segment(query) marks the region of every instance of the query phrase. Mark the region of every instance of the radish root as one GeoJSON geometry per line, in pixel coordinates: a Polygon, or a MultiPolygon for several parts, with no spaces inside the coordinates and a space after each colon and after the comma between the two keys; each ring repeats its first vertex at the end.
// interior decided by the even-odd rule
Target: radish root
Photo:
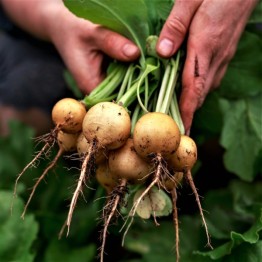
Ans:
{"type": "Polygon", "coordinates": [[[100,250],[100,262],[103,262],[104,251],[105,249],[106,239],[108,231],[108,228],[110,224],[111,220],[116,213],[117,212],[117,208],[121,201],[126,190],[126,187],[127,183],[126,179],[122,179],[121,183],[115,190],[114,189],[110,195],[110,198],[107,205],[104,207],[103,211],[104,223],[102,233],[102,242],[100,250]],[[106,214],[109,213],[108,215],[106,214]]]}
{"type": "Polygon", "coordinates": [[[74,210],[80,193],[82,193],[83,184],[86,185],[86,181],[88,180],[93,167],[95,154],[97,149],[96,142],[96,140],[94,140],[87,153],[84,159],[82,164],[80,176],[78,180],[77,186],[74,192],[70,205],[66,224],[67,228],[67,236],[69,235],[70,227],[74,210]]]}
{"type": "Polygon", "coordinates": [[[213,248],[211,244],[211,241],[210,236],[208,230],[207,224],[204,216],[203,211],[200,200],[199,195],[196,188],[193,180],[192,175],[190,170],[188,170],[185,174],[185,176],[195,196],[195,197],[199,210],[203,225],[204,225],[205,230],[207,239],[207,244],[205,245],[211,248],[212,250],[213,248]]]}
{"type": "Polygon", "coordinates": [[[27,201],[26,206],[25,204],[24,210],[21,216],[22,219],[24,219],[25,214],[31,200],[34,194],[36,189],[40,183],[44,178],[49,171],[54,167],[58,160],[61,156],[63,154],[64,150],[60,149],[59,150],[57,154],[53,160],[50,164],[44,171],[42,174],[37,180],[34,186],[33,187],[28,200],[27,201]]]}
{"type": "MultiPolygon", "coordinates": [[[[128,225],[123,235],[122,245],[124,245],[124,240],[133,222],[136,211],[140,203],[143,199],[148,193],[156,184],[160,183],[161,174],[164,172],[163,159],[161,155],[162,154],[157,154],[154,160],[156,167],[154,178],[137,200],[136,200],[129,213],[128,218],[131,218],[131,220],[128,225]]],[[[120,231],[124,228],[126,224],[128,219],[127,219],[122,228],[120,231]]]]}
{"type": "MultiPolygon", "coordinates": [[[[42,154],[48,155],[47,154],[54,145],[56,141],[57,132],[59,131],[59,127],[57,126],[49,133],[37,139],[38,140],[45,143],[41,150],[37,153],[33,159],[28,163],[18,175],[15,181],[13,196],[13,199],[11,204],[11,208],[10,209],[12,214],[12,210],[15,197],[16,199],[17,193],[17,189],[18,183],[23,174],[27,171],[27,169],[33,166],[34,166],[35,162],[42,156],[42,154]]],[[[22,219],[24,216],[25,215],[22,215],[22,219]]]]}
{"type": "Polygon", "coordinates": [[[177,201],[177,191],[175,187],[174,187],[171,192],[172,199],[173,205],[173,221],[175,229],[175,246],[176,258],[176,262],[179,262],[180,258],[179,245],[179,222],[178,218],[177,201]]]}

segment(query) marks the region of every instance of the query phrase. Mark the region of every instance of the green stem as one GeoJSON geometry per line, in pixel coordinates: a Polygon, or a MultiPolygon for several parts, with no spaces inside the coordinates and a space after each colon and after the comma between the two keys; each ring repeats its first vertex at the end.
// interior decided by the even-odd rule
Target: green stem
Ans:
{"type": "Polygon", "coordinates": [[[166,90],[166,87],[168,83],[170,73],[171,69],[171,65],[168,63],[165,69],[164,75],[163,78],[160,89],[157,102],[155,110],[155,112],[160,112],[160,111],[163,101],[166,90]]]}
{"type": "Polygon", "coordinates": [[[128,85],[131,78],[132,80],[132,76],[134,69],[134,64],[132,64],[134,63],[130,64],[127,70],[124,78],[120,87],[118,95],[116,99],[117,100],[119,100],[121,98],[128,87],[128,85]]]}
{"type": "MultiPolygon", "coordinates": [[[[130,105],[134,100],[135,102],[136,96],[137,98],[137,93],[138,81],[136,81],[125,93],[118,101],[117,99],[117,103],[121,104],[125,107],[131,106],[130,105]]],[[[142,88],[141,87],[140,92],[144,91],[144,88],[142,88]]]]}
{"type": "Polygon", "coordinates": [[[113,93],[117,88],[123,80],[124,77],[126,73],[127,69],[126,65],[125,65],[118,63],[118,64],[100,84],[88,95],[84,97],[85,98],[81,101],[88,107],[89,107],[97,103],[97,101],[106,101],[113,96],[114,99],[116,96],[111,94],[113,94],[113,93]]]}
{"type": "Polygon", "coordinates": [[[133,113],[131,121],[131,135],[133,135],[133,133],[135,125],[137,122],[138,121],[141,110],[140,104],[137,104],[133,113]]]}
{"type": "Polygon", "coordinates": [[[165,93],[164,99],[161,106],[159,111],[167,114],[169,112],[169,108],[172,100],[174,91],[175,91],[175,87],[177,82],[178,76],[178,71],[180,56],[180,52],[178,52],[176,59],[175,61],[172,57],[170,61],[171,67],[170,74],[167,86],[165,93]]]}
{"type": "Polygon", "coordinates": [[[111,81],[117,73],[118,72],[124,68],[122,67],[126,67],[123,64],[115,62],[114,62],[109,65],[109,71],[105,79],[94,89],[90,92],[89,96],[92,97],[93,97],[99,93],[105,88],[106,88],[108,84],[110,84],[111,81]]]}
{"type": "Polygon", "coordinates": [[[145,79],[145,101],[144,99],[145,103],[144,101],[145,107],[145,109],[146,107],[148,111],[148,106],[149,92],[149,84],[148,75],[145,79]]]}
{"type": "Polygon", "coordinates": [[[159,61],[152,58],[148,58],[147,61],[146,67],[141,76],[139,77],[137,91],[137,98],[138,102],[143,110],[145,111],[143,112],[148,112],[147,106],[148,102],[148,92],[149,94],[148,87],[149,89],[147,80],[149,75],[149,74],[159,69],[159,61]],[[140,88],[145,82],[145,90],[147,87],[147,91],[144,92],[145,98],[144,96],[145,101],[145,105],[142,101],[140,95],[141,93],[140,88]]]}
{"type": "Polygon", "coordinates": [[[176,93],[174,91],[172,102],[170,106],[170,114],[173,119],[174,119],[178,126],[180,130],[181,134],[185,134],[185,130],[183,122],[181,116],[178,104],[177,97],[176,93]]]}
{"type": "Polygon", "coordinates": [[[113,94],[107,97],[101,98],[91,98],[87,97],[89,96],[85,97],[84,102],[86,107],[89,108],[100,102],[111,101],[115,100],[117,96],[117,94],[113,94]]]}

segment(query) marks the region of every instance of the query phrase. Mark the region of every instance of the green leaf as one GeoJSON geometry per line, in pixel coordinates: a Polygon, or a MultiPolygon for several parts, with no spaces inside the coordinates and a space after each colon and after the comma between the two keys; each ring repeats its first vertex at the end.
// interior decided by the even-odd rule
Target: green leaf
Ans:
{"type": "Polygon", "coordinates": [[[34,261],[35,253],[32,249],[33,244],[36,238],[38,231],[38,225],[33,215],[26,215],[24,222],[20,217],[23,210],[24,204],[21,198],[16,198],[14,203],[12,215],[11,216],[10,210],[11,202],[13,197],[13,193],[9,191],[5,191],[1,190],[0,193],[0,237],[0,261],[12,261],[27,262],[34,261]]]}
{"type": "Polygon", "coordinates": [[[102,25],[125,36],[130,39],[134,41],[143,53],[145,49],[145,43],[146,39],[149,34],[148,15],[147,8],[143,0],[99,0],[65,0],[64,2],[71,12],[94,23],[102,25]]]}
{"type": "Polygon", "coordinates": [[[193,128],[199,130],[200,135],[202,135],[207,136],[220,134],[223,124],[223,115],[220,109],[220,97],[218,93],[216,92],[211,92],[207,97],[204,104],[196,113],[194,117],[193,126],[193,128]]]}
{"type": "MultiPolygon", "coordinates": [[[[221,203],[228,203],[222,207],[221,213],[224,213],[224,218],[227,214],[227,219],[221,219],[221,216],[217,217],[216,226],[218,231],[228,226],[227,232],[229,237],[228,241],[218,246],[213,250],[208,252],[197,252],[197,253],[211,258],[212,259],[218,259],[223,258],[223,261],[232,261],[228,258],[237,256],[240,257],[239,253],[243,254],[247,258],[243,261],[256,261],[251,257],[247,256],[247,252],[245,252],[241,249],[253,249],[257,250],[257,247],[261,245],[262,219],[262,190],[261,192],[262,185],[261,183],[249,184],[238,181],[235,181],[229,185],[230,195],[224,195],[228,202],[226,202],[218,197],[223,195],[224,190],[217,191],[212,193],[207,196],[207,207],[212,215],[213,209],[219,206],[221,207],[221,203]],[[238,226],[238,232],[234,231],[232,227],[234,224],[238,226]],[[219,224],[219,219],[224,222],[219,224]],[[225,260],[226,257],[229,260],[225,260]],[[229,233],[231,227],[231,232],[229,233]]],[[[212,220],[215,225],[214,214],[209,220],[212,220]]],[[[213,235],[212,229],[210,232],[213,237],[217,239],[217,235],[213,235]]],[[[234,261],[238,261],[236,257],[234,261]]],[[[248,253],[251,254],[250,250],[248,253]]]]}
{"type": "Polygon", "coordinates": [[[249,19],[248,23],[262,23],[262,4],[261,0],[259,0],[258,3],[252,13],[250,18],[249,19]]]}
{"type": "Polygon", "coordinates": [[[236,174],[242,179],[246,181],[252,181],[256,175],[255,168],[256,159],[259,155],[259,153],[262,148],[262,113],[261,109],[262,97],[262,93],[254,97],[248,97],[245,99],[230,101],[222,100],[221,107],[224,112],[224,125],[220,140],[221,144],[226,150],[224,157],[224,162],[227,169],[236,174]]]}
{"type": "Polygon", "coordinates": [[[247,96],[253,96],[258,94],[262,91],[262,87],[261,83],[262,79],[261,73],[262,63],[262,37],[257,34],[245,31],[239,42],[236,54],[232,60],[229,65],[225,76],[223,80],[219,89],[220,94],[224,97],[233,99],[240,98],[244,98],[247,96]]]}
{"type": "Polygon", "coordinates": [[[174,1],[170,0],[164,0],[166,1],[160,0],[144,0],[145,3],[147,7],[149,20],[150,32],[151,35],[159,35],[160,32],[163,26],[164,22],[167,18],[170,13],[171,10],[174,3],[174,1]]]}
{"type": "Polygon", "coordinates": [[[160,226],[156,227],[150,220],[145,223],[138,223],[134,224],[132,229],[126,237],[125,243],[125,247],[128,249],[143,255],[143,259],[139,261],[149,261],[153,262],[164,261],[168,262],[175,261],[175,256],[172,251],[173,245],[174,235],[173,231],[172,226],[169,222],[160,222],[160,226]]]}
{"type": "MultiPolygon", "coordinates": [[[[209,262],[215,259],[219,262],[230,262],[235,261],[256,262],[261,261],[261,256],[262,210],[262,183],[248,183],[237,180],[235,180],[226,188],[210,191],[203,200],[203,209],[209,212],[205,214],[214,250],[209,250],[205,248],[206,238],[199,214],[190,216],[186,215],[179,216],[180,248],[181,261],[192,262],[209,262]]],[[[128,249],[141,255],[140,262],[163,261],[175,261],[174,246],[175,240],[172,217],[163,221],[159,219],[160,226],[156,227],[152,221],[148,220],[146,222],[136,221],[126,237],[125,246],[128,249]]]]}
{"type": "Polygon", "coordinates": [[[95,261],[96,252],[96,248],[95,244],[90,244],[86,246],[82,247],[78,247],[76,248],[69,245],[68,240],[67,242],[65,241],[53,240],[49,245],[45,254],[44,262],[57,261],[69,262],[73,262],[77,261],[78,262],[95,261]]]}
{"type": "Polygon", "coordinates": [[[32,138],[34,134],[32,129],[17,121],[11,121],[9,125],[10,131],[9,135],[5,137],[0,137],[0,174],[1,178],[0,183],[0,187],[3,188],[8,189],[14,185],[15,178],[24,167],[31,160],[34,148],[33,147],[33,140],[32,138]]]}

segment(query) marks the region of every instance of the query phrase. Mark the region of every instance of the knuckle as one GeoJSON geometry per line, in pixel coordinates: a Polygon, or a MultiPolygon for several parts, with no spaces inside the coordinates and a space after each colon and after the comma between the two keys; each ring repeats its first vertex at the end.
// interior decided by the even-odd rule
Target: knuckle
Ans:
{"type": "Polygon", "coordinates": [[[107,32],[107,33],[104,34],[104,38],[103,41],[106,46],[111,47],[115,45],[116,44],[116,40],[113,34],[107,32]]]}
{"type": "Polygon", "coordinates": [[[174,17],[169,17],[169,18],[166,23],[167,30],[172,34],[175,34],[180,36],[184,36],[187,32],[187,28],[185,24],[182,19],[178,16],[172,16],[174,17]]]}

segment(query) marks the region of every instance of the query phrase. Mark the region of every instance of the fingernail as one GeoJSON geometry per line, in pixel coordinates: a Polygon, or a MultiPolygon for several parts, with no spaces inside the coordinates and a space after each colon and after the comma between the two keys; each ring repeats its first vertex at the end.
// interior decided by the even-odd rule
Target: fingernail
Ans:
{"type": "Polygon", "coordinates": [[[161,41],[158,47],[158,51],[161,55],[166,56],[167,56],[167,57],[172,55],[174,46],[173,42],[171,40],[164,38],[166,39],[161,40],[161,41]]]}
{"type": "Polygon", "coordinates": [[[123,48],[123,53],[128,57],[132,57],[138,53],[139,51],[138,47],[132,44],[125,44],[123,48]]]}

